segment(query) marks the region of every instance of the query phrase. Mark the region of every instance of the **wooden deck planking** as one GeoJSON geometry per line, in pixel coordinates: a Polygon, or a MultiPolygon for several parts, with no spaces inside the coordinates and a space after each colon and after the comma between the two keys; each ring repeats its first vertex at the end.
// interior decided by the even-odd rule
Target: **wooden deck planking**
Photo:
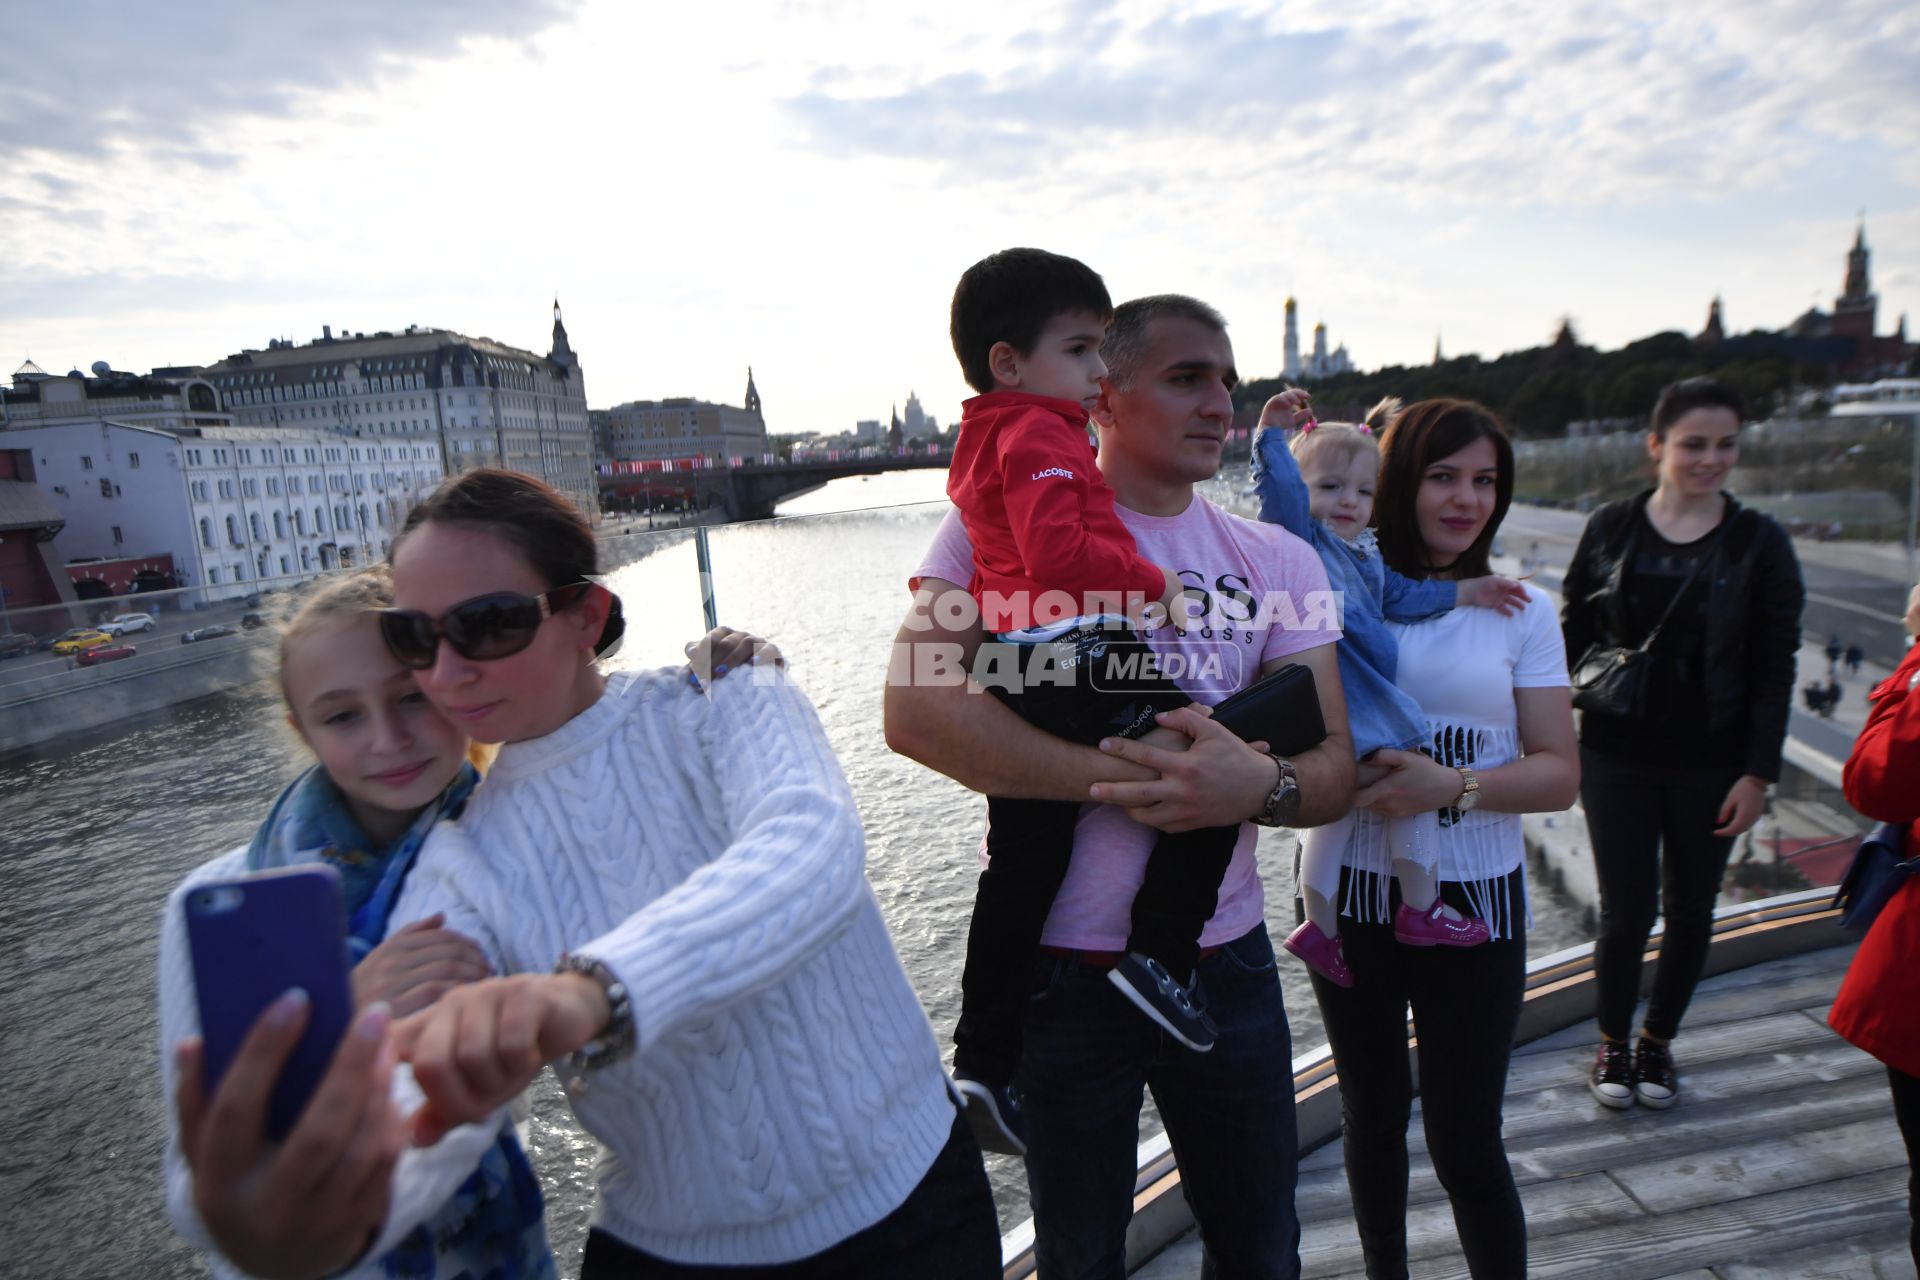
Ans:
{"type": "MultiPolygon", "coordinates": [[[[1680,1105],[1667,1113],[1603,1111],[1584,1088],[1593,1033],[1589,1022],[1517,1050],[1509,1080],[1507,1144],[1528,1216],[1531,1275],[1624,1280],[1880,1280],[1915,1276],[1907,1251],[1907,1157],[1892,1119],[1883,1067],[1831,1034],[1823,1020],[1852,949],[1835,948],[1722,975],[1702,984],[1676,1047],[1684,1091],[1680,1105]]],[[[1296,1205],[1303,1222],[1302,1272],[1311,1279],[1362,1274],[1337,1140],[1303,1158],[1296,1205]]],[[[1450,1209],[1424,1151],[1418,1120],[1410,1129],[1409,1250],[1419,1277],[1464,1276],[1450,1209]]],[[[1200,1247],[1191,1233],[1135,1274],[1147,1280],[1189,1280],[1199,1274],[1200,1247]]]]}

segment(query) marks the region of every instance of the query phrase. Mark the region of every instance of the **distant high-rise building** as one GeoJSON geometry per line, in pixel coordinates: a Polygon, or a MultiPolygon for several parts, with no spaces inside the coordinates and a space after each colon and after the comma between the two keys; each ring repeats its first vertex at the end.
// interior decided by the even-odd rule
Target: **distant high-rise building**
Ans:
{"type": "Polygon", "coordinates": [[[901,418],[903,437],[908,442],[918,439],[937,436],[939,431],[938,423],[931,415],[926,413],[915,392],[910,391],[901,418]]]}
{"type": "Polygon", "coordinates": [[[1442,347],[1441,337],[1437,332],[1432,362],[1436,366],[1444,363],[1444,357],[1442,347]]]}

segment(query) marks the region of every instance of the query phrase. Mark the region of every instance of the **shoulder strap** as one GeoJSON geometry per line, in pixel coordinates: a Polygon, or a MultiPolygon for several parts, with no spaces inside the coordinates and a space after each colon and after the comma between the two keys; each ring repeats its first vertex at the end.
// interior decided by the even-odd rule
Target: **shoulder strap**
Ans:
{"type": "Polygon", "coordinates": [[[1653,628],[1639,646],[1642,651],[1649,651],[1652,645],[1682,598],[1706,565],[1716,559],[1724,534],[1731,521],[1723,521],[1710,536],[1714,543],[1695,560],[1693,567],[1681,584],[1653,628]]]}

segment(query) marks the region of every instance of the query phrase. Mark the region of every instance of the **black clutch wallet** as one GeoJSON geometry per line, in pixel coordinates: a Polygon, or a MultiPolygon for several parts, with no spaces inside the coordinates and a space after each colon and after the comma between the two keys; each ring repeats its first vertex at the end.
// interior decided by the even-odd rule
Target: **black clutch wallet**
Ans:
{"type": "Polygon", "coordinates": [[[1246,741],[1267,741],[1272,752],[1283,757],[1291,757],[1315,747],[1327,737],[1312,671],[1301,664],[1289,664],[1215,705],[1212,718],[1246,741]]]}

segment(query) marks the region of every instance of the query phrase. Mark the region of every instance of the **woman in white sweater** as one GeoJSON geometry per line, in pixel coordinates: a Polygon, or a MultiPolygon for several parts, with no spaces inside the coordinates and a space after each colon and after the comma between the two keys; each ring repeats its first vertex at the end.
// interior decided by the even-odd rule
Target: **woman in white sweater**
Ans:
{"type": "Polygon", "coordinates": [[[674,670],[603,676],[595,661],[623,629],[618,601],[596,584],[592,533],[564,498],[518,473],[477,470],[448,483],[412,512],[392,555],[397,609],[383,620],[389,645],[447,717],[478,740],[505,745],[460,822],[435,830],[394,915],[397,922],[444,913],[448,926],[477,940],[504,977],[464,986],[399,1027],[398,1044],[427,1100],[415,1122],[418,1143],[488,1117],[555,1059],[579,1119],[607,1148],[582,1276],[725,1274],[996,1277],[1001,1269],[994,1212],[979,1153],[954,1107],[931,1028],[896,956],[864,874],[864,841],[851,793],[809,702],[781,669],[762,665],[701,690],[674,670]]]}
{"type": "MultiPolygon", "coordinates": [[[[1370,759],[1390,772],[1356,796],[1362,818],[1344,852],[1340,897],[1343,953],[1355,982],[1346,990],[1316,975],[1313,982],[1340,1078],[1346,1169],[1369,1280],[1406,1277],[1407,1131],[1414,1088],[1407,1053],[1407,1010],[1416,1022],[1424,1126],[1435,1171],[1449,1195],[1464,1258],[1473,1277],[1518,1277],[1526,1273],[1526,1224],[1500,1135],[1508,1058],[1523,994],[1527,916],[1521,813],[1562,810],[1573,802],[1579,775],[1564,650],[1554,611],[1537,593],[1515,617],[1469,608],[1418,624],[1392,626],[1400,649],[1396,685],[1416,699],[1427,720],[1428,746],[1421,752],[1382,750],[1370,759]],[[1487,923],[1493,937],[1475,947],[1434,947],[1395,934],[1391,898],[1396,891],[1385,833],[1388,818],[1414,818],[1417,838],[1436,853],[1442,899],[1487,923]]],[[[1379,546],[1388,567],[1411,578],[1464,578],[1487,574],[1489,549],[1511,499],[1514,472],[1511,446],[1494,415],[1469,401],[1429,400],[1402,409],[1382,436],[1376,521],[1379,546]]]]}

